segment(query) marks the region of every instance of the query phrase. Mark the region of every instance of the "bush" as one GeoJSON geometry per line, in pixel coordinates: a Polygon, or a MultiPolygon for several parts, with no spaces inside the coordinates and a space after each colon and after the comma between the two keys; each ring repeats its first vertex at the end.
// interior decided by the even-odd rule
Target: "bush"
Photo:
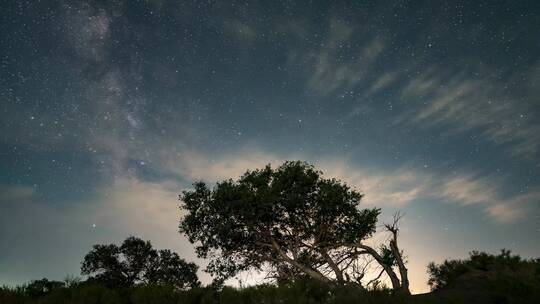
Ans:
{"type": "Polygon", "coordinates": [[[433,290],[457,289],[462,290],[485,290],[500,295],[504,300],[508,297],[513,299],[527,297],[536,296],[540,294],[540,259],[526,260],[517,255],[511,255],[510,251],[503,249],[500,254],[494,255],[483,252],[474,251],[470,253],[470,258],[463,260],[446,260],[440,264],[430,263],[428,267],[429,279],[428,283],[433,290]]]}
{"type": "Polygon", "coordinates": [[[149,285],[143,286],[132,288],[130,292],[130,297],[131,303],[136,304],[151,304],[155,303],[166,304],[172,304],[177,303],[178,297],[174,290],[174,287],[170,286],[149,285]]]}

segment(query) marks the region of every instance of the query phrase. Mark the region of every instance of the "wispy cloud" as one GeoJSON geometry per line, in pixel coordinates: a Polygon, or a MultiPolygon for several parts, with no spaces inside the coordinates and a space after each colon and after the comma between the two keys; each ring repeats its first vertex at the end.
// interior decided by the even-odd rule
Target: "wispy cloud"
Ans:
{"type": "Polygon", "coordinates": [[[245,44],[243,43],[253,41],[257,37],[257,33],[254,27],[248,24],[237,19],[228,19],[224,21],[224,27],[227,33],[234,38],[243,45],[245,44]]]}
{"type": "Polygon", "coordinates": [[[528,209],[540,201],[540,192],[534,191],[524,194],[504,195],[501,190],[506,180],[493,177],[481,177],[471,174],[462,174],[451,177],[443,177],[436,181],[432,187],[431,196],[437,197],[466,206],[475,204],[476,205],[482,206],[487,216],[501,223],[508,223],[517,221],[526,217],[528,209]]]}
{"type": "Polygon", "coordinates": [[[420,75],[411,79],[401,92],[403,98],[412,105],[415,110],[409,112],[399,117],[397,121],[401,123],[410,123],[425,128],[436,126],[444,126],[449,130],[447,134],[461,134],[468,131],[478,131],[487,140],[497,145],[509,145],[514,156],[536,160],[540,153],[540,127],[535,116],[532,100],[537,97],[528,95],[524,88],[525,97],[518,99],[507,92],[508,84],[516,81],[511,77],[500,80],[496,80],[487,72],[473,76],[465,72],[451,73],[433,67],[427,69],[420,75]]]}
{"type": "MultiPolygon", "coordinates": [[[[325,95],[333,92],[338,89],[351,89],[360,83],[368,74],[373,65],[379,58],[385,48],[384,40],[378,36],[366,38],[363,44],[358,48],[354,42],[359,33],[354,25],[343,21],[335,17],[328,20],[328,29],[325,37],[319,48],[312,49],[290,50],[290,61],[295,65],[301,62],[308,76],[307,86],[315,92],[325,95]],[[357,48],[356,52],[353,52],[351,57],[350,47],[357,48]]],[[[300,38],[306,35],[299,28],[297,23],[291,23],[290,31],[295,37],[300,38]]]]}
{"type": "Polygon", "coordinates": [[[326,171],[331,176],[335,176],[362,190],[366,194],[365,202],[369,204],[403,207],[417,200],[434,200],[440,202],[455,203],[467,208],[472,205],[480,206],[487,217],[501,223],[509,223],[524,219],[527,215],[527,210],[540,201],[540,192],[534,191],[525,194],[505,195],[503,191],[505,179],[491,176],[484,177],[473,173],[465,173],[448,175],[434,172],[429,173],[412,169],[402,168],[390,171],[367,172],[342,164],[333,163],[326,171]]]}
{"type": "Polygon", "coordinates": [[[344,161],[338,160],[321,160],[317,164],[324,173],[326,177],[333,177],[344,181],[353,186],[365,194],[363,201],[367,204],[374,205],[379,205],[402,206],[413,201],[419,197],[424,190],[423,182],[425,178],[420,174],[411,170],[403,168],[397,169],[391,172],[362,169],[351,165],[344,161]]]}
{"type": "Polygon", "coordinates": [[[35,194],[35,189],[30,186],[6,185],[0,185],[0,203],[9,202],[23,202],[28,200],[32,198],[35,194]]]}
{"type": "Polygon", "coordinates": [[[96,204],[86,204],[85,210],[89,224],[96,224],[96,226],[124,233],[131,233],[158,241],[171,243],[173,240],[163,238],[158,234],[167,231],[164,235],[170,236],[175,234],[178,220],[180,215],[178,195],[182,189],[177,183],[171,181],[153,182],[143,181],[134,176],[127,175],[118,177],[111,183],[100,188],[92,199],[96,204]],[[145,235],[148,233],[155,233],[152,235],[145,235]]]}
{"type": "Polygon", "coordinates": [[[443,178],[440,184],[440,189],[439,196],[461,203],[465,205],[490,203],[498,200],[498,193],[497,189],[501,183],[496,181],[492,178],[482,177],[484,178],[464,175],[458,175],[458,176],[447,178],[443,178]]]}
{"type": "Polygon", "coordinates": [[[529,213],[531,206],[537,206],[540,202],[540,191],[531,191],[531,192],[518,195],[512,197],[507,200],[502,200],[498,201],[490,206],[487,210],[490,215],[498,219],[503,222],[513,222],[518,219],[525,218],[529,213]]]}
{"type": "Polygon", "coordinates": [[[268,164],[275,166],[279,165],[286,159],[277,155],[265,152],[254,147],[244,147],[237,150],[214,157],[194,150],[186,150],[181,153],[165,155],[163,160],[164,170],[168,170],[178,176],[191,181],[201,180],[213,182],[226,179],[239,177],[249,169],[254,169],[263,167],[268,164]]]}
{"type": "Polygon", "coordinates": [[[371,94],[379,91],[387,87],[397,80],[398,77],[400,73],[397,71],[391,71],[383,74],[379,77],[372,83],[370,88],[368,89],[367,94],[371,94]]]}

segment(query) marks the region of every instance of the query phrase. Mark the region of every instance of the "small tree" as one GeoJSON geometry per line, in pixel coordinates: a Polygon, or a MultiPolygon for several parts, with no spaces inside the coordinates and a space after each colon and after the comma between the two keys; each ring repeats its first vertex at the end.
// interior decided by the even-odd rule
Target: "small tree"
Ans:
{"type": "Polygon", "coordinates": [[[119,246],[114,244],[104,245],[94,245],[92,250],[85,256],[82,263],[81,272],[84,275],[91,275],[90,280],[104,284],[110,287],[127,287],[139,284],[156,284],[171,285],[177,288],[182,289],[199,286],[200,285],[196,273],[199,267],[192,263],[188,263],[177,255],[169,250],[155,250],[149,241],[144,241],[135,237],[129,237],[119,246]]]}
{"type": "Polygon", "coordinates": [[[184,191],[180,198],[187,213],[180,221],[180,231],[186,234],[191,243],[196,243],[197,256],[211,259],[207,271],[222,281],[244,270],[270,268],[270,272],[281,281],[285,278],[292,280],[299,276],[306,276],[325,283],[342,285],[349,284],[361,285],[367,268],[362,265],[364,258],[370,257],[378,262],[391,281],[394,289],[409,294],[407,272],[397,242],[399,216],[385,228],[393,234],[390,244],[379,251],[363,243],[375,233],[379,209],[359,209],[361,194],[338,180],[322,178],[322,172],[303,162],[285,162],[277,170],[267,166],[263,169],[246,172],[238,181],[226,180],[218,183],[214,189],[209,189],[204,182],[194,183],[194,190],[184,191]],[[396,264],[401,274],[401,282],[393,268],[396,264]]]}

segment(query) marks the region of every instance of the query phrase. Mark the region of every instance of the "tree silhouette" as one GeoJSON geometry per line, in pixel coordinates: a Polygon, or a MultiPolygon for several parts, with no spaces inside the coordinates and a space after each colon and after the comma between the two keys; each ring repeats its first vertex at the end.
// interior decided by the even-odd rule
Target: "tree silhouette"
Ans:
{"type": "Polygon", "coordinates": [[[286,162],[275,170],[268,166],[262,169],[246,172],[238,181],[226,180],[218,183],[214,189],[209,189],[204,182],[195,182],[193,190],[184,191],[180,198],[183,202],[182,207],[188,213],[181,219],[180,229],[195,246],[199,257],[211,259],[207,269],[220,282],[244,270],[269,268],[272,275],[280,280],[286,278],[293,280],[300,275],[326,283],[339,285],[352,284],[361,285],[366,273],[365,258],[375,259],[391,280],[394,290],[409,294],[407,272],[397,242],[399,214],[392,224],[384,226],[392,235],[390,244],[379,251],[363,243],[375,233],[379,209],[359,209],[359,203],[363,195],[336,179],[324,179],[320,171],[305,162],[286,162]],[[400,270],[401,281],[394,270],[395,265],[400,270]]]}
{"type": "Polygon", "coordinates": [[[509,289],[521,291],[533,289],[540,292],[540,259],[523,259],[517,255],[512,255],[510,251],[502,249],[500,254],[496,255],[483,252],[474,251],[470,252],[469,258],[464,260],[458,259],[450,260],[446,260],[440,264],[430,263],[428,267],[429,278],[428,283],[433,290],[448,289],[470,289],[487,288],[486,284],[496,285],[498,289],[503,290],[509,289]]]}
{"type": "Polygon", "coordinates": [[[65,286],[64,282],[51,280],[44,278],[43,279],[31,281],[25,288],[25,291],[29,296],[36,297],[42,296],[51,292],[54,290],[62,288],[65,286]]]}
{"type": "Polygon", "coordinates": [[[171,285],[179,289],[195,287],[200,285],[196,273],[199,267],[193,263],[188,263],[177,255],[169,250],[155,250],[149,241],[144,241],[135,237],[129,237],[119,246],[114,244],[104,245],[94,245],[93,248],[84,258],[81,269],[81,273],[90,276],[89,280],[98,282],[110,287],[127,287],[142,284],[154,284],[171,285]]]}

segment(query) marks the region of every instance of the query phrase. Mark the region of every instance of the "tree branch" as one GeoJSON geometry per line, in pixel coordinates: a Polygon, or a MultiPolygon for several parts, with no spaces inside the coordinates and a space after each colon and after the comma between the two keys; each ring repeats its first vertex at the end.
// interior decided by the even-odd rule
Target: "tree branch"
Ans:
{"type": "Polygon", "coordinates": [[[277,252],[282,259],[291,265],[315,279],[325,283],[331,283],[331,281],[319,272],[316,270],[308,266],[306,266],[292,259],[284,252],[276,241],[272,238],[270,238],[272,243],[273,247],[277,252]]]}
{"type": "Polygon", "coordinates": [[[390,278],[394,290],[399,290],[401,286],[400,282],[396,274],[392,268],[391,266],[386,264],[383,259],[377,251],[371,247],[360,243],[356,245],[362,249],[366,250],[384,269],[390,278]]]}
{"type": "Polygon", "coordinates": [[[396,260],[400,274],[401,278],[401,287],[404,291],[409,292],[409,288],[408,271],[403,260],[402,255],[399,249],[397,241],[398,231],[399,231],[398,224],[399,220],[404,216],[401,212],[397,212],[394,216],[392,224],[385,224],[386,229],[392,234],[392,238],[390,241],[390,248],[396,260]]]}

